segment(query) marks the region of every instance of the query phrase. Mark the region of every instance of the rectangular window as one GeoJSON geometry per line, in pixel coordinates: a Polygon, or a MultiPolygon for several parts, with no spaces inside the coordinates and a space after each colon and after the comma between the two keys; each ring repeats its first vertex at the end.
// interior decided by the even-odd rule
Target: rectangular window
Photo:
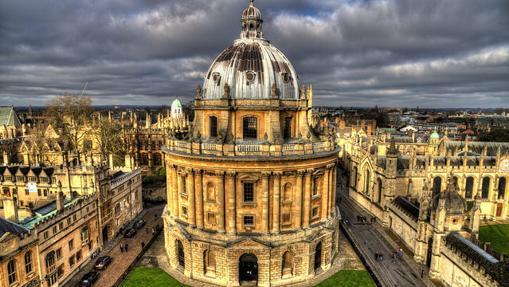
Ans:
{"type": "Polygon", "coordinates": [[[187,194],[187,183],[186,178],[187,178],[186,176],[182,176],[181,178],[182,186],[182,194],[187,194]]]}
{"type": "Polygon", "coordinates": [[[68,245],[70,252],[74,247],[74,243],[72,238],[68,243],[68,245]]]}
{"type": "Polygon", "coordinates": [[[53,229],[53,234],[56,234],[58,231],[57,226],[54,226],[53,229]]]}
{"type": "Polygon", "coordinates": [[[213,213],[208,213],[207,216],[207,220],[208,224],[212,226],[216,226],[217,225],[216,218],[215,214],[213,213]]]}
{"type": "Polygon", "coordinates": [[[243,217],[243,220],[244,226],[249,227],[253,227],[254,225],[254,216],[250,215],[247,215],[243,217]]]}
{"type": "Polygon", "coordinates": [[[30,251],[25,254],[25,268],[26,274],[30,274],[32,271],[32,255],[31,251],[30,251]]]}
{"type": "Polygon", "coordinates": [[[319,217],[319,207],[314,207],[312,210],[312,218],[316,218],[319,217]]]}
{"type": "Polygon", "coordinates": [[[246,117],[244,118],[243,119],[243,138],[246,139],[257,139],[257,118],[253,117],[246,117]]]}
{"type": "Polygon", "coordinates": [[[284,135],[283,135],[285,140],[287,140],[291,138],[291,130],[292,118],[290,117],[286,117],[284,120],[284,135]]]}
{"type": "Polygon", "coordinates": [[[182,214],[186,219],[188,215],[188,211],[187,207],[183,206],[182,207],[182,214]]]}
{"type": "Polygon", "coordinates": [[[73,254],[69,259],[69,266],[72,268],[74,266],[75,262],[75,257],[73,254]]]}
{"type": "Polygon", "coordinates": [[[64,271],[63,264],[61,265],[57,268],[57,274],[58,278],[60,278],[64,275],[64,271]]]}
{"type": "Polygon", "coordinates": [[[81,259],[82,255],[81,254],[81,250],[79,250],[76,254],[76,262],[79,262],[81,259]]]}
{"type": "Polygon", "coordinates": [[[313,185],[313,190],[312,194],[313,196],[317,196],[319,192],[319,182],[318,178],[314,178],[313,185]]]}
{"type": "Polygon", "coordinates": [[[48,239],[49,235],[48,236],[48,231],[45,231],[43,234],[43,236],[45,240],[48,239]]]}
{"type": "Polygon", "coordinates": [[[254,183],[250,182],[244,182],[243,185],[243,198],[245,203],[250,203],[254,202],[254,183]]]}
{"type": "Polygon", "coordinates": [[[218,132],[217,131],[217,117],[213,116],[211,116],[210,118],[209,116],[210,126],[210,137],[217,137],[218,132]]]}
{"type": "Polygon", "coordinates": [[[282,215],[282,222],[283,224],[287,224],[291,223],[291,215],[288,213],[286,213],[282,215]]]}
{"type": "Polygon", "coordinates": [[[56,253],[56,258],[57,260],[61,258],[62,254],[62,252],[61,248],[59,248],[57,249],[55,255],[56,253]]]}

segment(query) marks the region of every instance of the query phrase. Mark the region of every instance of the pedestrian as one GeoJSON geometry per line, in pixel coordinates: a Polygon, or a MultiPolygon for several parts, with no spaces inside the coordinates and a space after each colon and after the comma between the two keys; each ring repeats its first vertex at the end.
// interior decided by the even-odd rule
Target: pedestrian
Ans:
{"type": "Polygon", "coordinates": [[[145,246],[145,244],[142,240],[141,244],[142,250],[145,246]]]}
{"type": "Polygon", "coordinates": [[[367,244],[367,240],[365,238],[364,243],[366,246],[367,244]]]}
{"type": "Polygon", "coordinates": [[[155,232],[155,228],[152,228],[152,233],[154,236],[155,232]]]}
{"type": "Polygon", "coordinates": [[[124,251],[127,252],[128,252],[128,246],[127,242],[124,246],[124,251]]]}
{"type": "Polygon", "coordinates": [[[120,250],[122,254],[123,252],[123,245],[121,242],[120,246],[120,250]]]}

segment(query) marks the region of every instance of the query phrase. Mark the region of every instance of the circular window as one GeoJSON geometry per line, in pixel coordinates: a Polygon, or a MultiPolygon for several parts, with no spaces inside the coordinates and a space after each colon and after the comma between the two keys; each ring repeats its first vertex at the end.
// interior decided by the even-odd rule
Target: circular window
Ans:
{"type": "Polygon", "coordinates": [[[256,73],[252,71],[248,71],[246,74],[246,77],[247,81],[253,83],[256,78],[256,73]]]}

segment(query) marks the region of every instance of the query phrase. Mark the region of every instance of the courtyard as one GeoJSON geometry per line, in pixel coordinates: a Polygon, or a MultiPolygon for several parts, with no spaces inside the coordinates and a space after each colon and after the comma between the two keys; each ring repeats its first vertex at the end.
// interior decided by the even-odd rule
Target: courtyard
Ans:
{"type": "MultiPolygon", "coordinates": [[[[145,286],[147,287],[172,286],[189,286],[200,285],[177,272],[172,271],[169,267],[165,254],[164,245],[164,237],[161,233],[154,242],[141,258],[137,265],[127,276],[120,286],[124,287],[145,286]]],[[[358,287],[368,287],[375,286],[374,282],[344,235],[341,235],[340,248],[340,256],[336,260],[334,267],[321,276],[313,279],[313,281],[296,285],[297,287],[312,286],[326,287],[333,286],[358,287]]]]}
{"type": "Polygon", "coordinates": [[[502,253],[509,254],[509,224],[492,224],[488,225],[482,226],[480,228],[479,239],[484,242],[491,242],[491,248],[497,252],[502,253]]]}

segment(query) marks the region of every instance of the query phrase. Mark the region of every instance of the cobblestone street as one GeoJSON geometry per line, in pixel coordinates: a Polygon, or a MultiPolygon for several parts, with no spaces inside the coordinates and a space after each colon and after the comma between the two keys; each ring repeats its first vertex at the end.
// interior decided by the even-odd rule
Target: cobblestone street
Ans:
{"type": "Polygon", "coordinates": [[[388,235],[384,229],[378,222],[373,224],[357,224],[354,220],[357,215],[363,215],[370,219],[370,215],[359,207],[358,205],[348,198],[343,198],[340,207],[342,213],[343,219],[347,219],[350,223],[344,226],[349,232],[353,240],[367,263],[371,268],[382,285],[391,287],[400,286],[434,286],[426,275],[422,280],[420,277],[420,269],[416,262],[411,258],[411,254],[405,253],[402,259],[392,259],[391,255],[401,243],[397,242],[388,235]],[[376,261],[374,257],[375,253],[383,254],[385,260],[381,261],[376,261]]]}
{"type": "MultiPolygon", "coordinates": [[[[145,219],[146,224],[143,228],[139,230],[133,238],[124,238],[120,235],[107,245],[107,247],[101,252],[100,256],[107,255],[113,258],[112,262],[106,270],[102,271],[98,280],[93,286],[108,287],[113,286],[124,274],[132,263],[136,260],[137,256],[142,252],[142,242],[147,243],[153,238],[152,229],[158,224],[162,226],[161,214],[164,206],[160,205],[160,206],[151,207],[144,210],[141,216],[145,219]],[[124,244],[128,244],[128,252],[120,252],[120,243],[124,244]]],[[[83,275],[92,270],[96,259],[92,259],[87,265],[68,282],[65,286],[71,287],[78,286],[83,275]]]]}

